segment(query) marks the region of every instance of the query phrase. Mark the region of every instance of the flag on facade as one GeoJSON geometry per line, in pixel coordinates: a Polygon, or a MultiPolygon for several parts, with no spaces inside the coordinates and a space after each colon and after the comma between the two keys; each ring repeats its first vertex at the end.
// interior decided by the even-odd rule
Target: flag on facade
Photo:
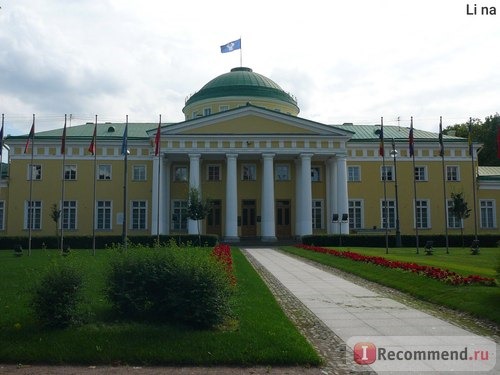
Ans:
{"type": "Polygon", "coordinates": [[[161,142],[161,116],[160,119],[155,137],[155,156],[158,156],[160,152],[161,142]]]}
{"type": "Polygon", "coordinates": [[[123,135],[122,146],[122,152],[121,150],[122,155],[126,155],[127,153],[128,135],[128,123],[127,121],[123,135]]]}
{"type": "Polygon", "coordinates": [[[222,53],[226,53],[231,52],[236,50],[241,49],[241,37],[240,39],[230,42],[224,45],[220,46],[221,52],[222,53]]]}
{"type": "Polygon", "coordinates": [[[96,138],[97,122],[95,123],[92,139],[90,144],[88,150],[92,155],[95,155],[96,151],[96,138]]]}
{"type": "Polygon", "coordinates": [[[442,158],[444,155],[444,146],[443,139],[442,122],[442,117],[440,117],[439,132],[439,140],[440,150],[439,154],[442,158]]]}
{"type": "Polygon", "coordinates": [[[468,126],[468,140],[469,156],[473,156],[473,151],[472,134],[472,120],[471,120],[468,126]]]}
{"type": "Polygon", "coordinates": [[[65,121],[62,135],[61,144],[61,155],[63,155],[65,154],[66,146],[66,118],[65,116],[65,121]]]}
{"type": "Polygon", "coordinates": [[[379,145],[379,156],[384,156],[384,141],[383,126],[383,122],[381,122],[381,127],[379,135],[380,142],[379,145]]]}
{"type": "Polygon", "coordinates": [[[27,153],[29,148],[30,140],[33,140],[34,136],[35,129],[35,125],[34,120],[33,121],[30,132],[28,136],[28,138],[25,146],[24,153],[27,153]]]}
{"type": "Polygon", "coordinates": [[[414,154],[414,134],[413,123],[411,120],[409,135],[409,156],[413,156],[414,154]]]}

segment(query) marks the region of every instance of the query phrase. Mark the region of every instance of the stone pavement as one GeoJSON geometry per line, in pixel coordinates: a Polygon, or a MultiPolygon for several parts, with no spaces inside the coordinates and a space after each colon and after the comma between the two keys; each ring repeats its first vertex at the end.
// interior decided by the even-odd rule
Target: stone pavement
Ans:
{"type": "MultiPolygon", "coordinates": [[[[454,336],[458,340],[477,340],[481,343],[484,339],[462,328],[424,312],[414,309],[391,298],[351,282],[304,261],[269,248],[248,248],[243,250],[249,257],[254,266],[256,261],[305,306],[313,314],[338,338],[332,345],[338,345],[339,340],[346,344],[354,336],[371,337],[395,337],[415,338],[422,337],[438,345],[450,341],[445,337],[454,336]]],[[[344,355],[342,363],[338,363],[341,358],[337,355],[335,361],[328,366],[333,373],[345,373],[366,368],[368,366],[359,366],[348,360],[351,355],[344,355]],[[340,367],[339,372],[334,369],[340,367]]],[[[443,366],[442,362],[436,366],[423,365],[426,371],[435,371],[443,366]]],[[[496,360],[496,367],[490,373],[500,374],[500,361],[496,360]]],[[[493,349],[494,355],[499,352],[497,344],[493,349]]],[[[460,372],[455,369],[455,374],[460,372]]]]}

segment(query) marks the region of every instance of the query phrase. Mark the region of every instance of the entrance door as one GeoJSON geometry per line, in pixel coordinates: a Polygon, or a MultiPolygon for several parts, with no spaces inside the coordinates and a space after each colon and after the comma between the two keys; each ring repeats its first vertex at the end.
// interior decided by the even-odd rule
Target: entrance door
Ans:
{"type": "Polygon", "coordinates": [[[242,205],[241,228],[241,237],[256,237],[256,200],[242,200],[242,205]]]}
{"type": "Polygon", "coordinates": [[[276,200],[276,236],[279,238],[287,238],[291,237],[291,233],[290,214],[291,211],[290,206],[290,200],[276,200]]]}
{"type": "Polygon", "coordinates": [[[221,224],[221,214],[222,210],[221,205],[221,200],[213,200],[210,210],[207,216],[207,221],[206,234],[214,234],[220,236],[222,235],[221,224]]]}

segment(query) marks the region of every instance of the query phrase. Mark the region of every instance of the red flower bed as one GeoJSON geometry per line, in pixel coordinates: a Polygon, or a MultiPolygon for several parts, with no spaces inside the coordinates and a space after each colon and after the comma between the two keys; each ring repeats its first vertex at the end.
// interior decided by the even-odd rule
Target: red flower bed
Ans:
{"type": "Polygon", "coordinates": [[[476,275],[462,276],[450,270],[408,262],[396,261],[377,256],[370,256],[348,251],[341,251],[319,247],[300,244],[302,245],[296,245],[296,247],[315,252],[322,253],[366,263],[371,263],[379,266],[407,271],[422,275],[448,283],[454,285],[465,285],[476,284],[488,286],[495,286],[496,284],[494,278],[489,278],[476,275]]]}
{"type": "Polygon", "coordinates": [[[212,254],[224,267],[230,279],[232,284],[235,285],[236,283],[236,278],[233,271],[233,263],[230,246],[226,244],[218,244],[213,248],[212,254]]]}

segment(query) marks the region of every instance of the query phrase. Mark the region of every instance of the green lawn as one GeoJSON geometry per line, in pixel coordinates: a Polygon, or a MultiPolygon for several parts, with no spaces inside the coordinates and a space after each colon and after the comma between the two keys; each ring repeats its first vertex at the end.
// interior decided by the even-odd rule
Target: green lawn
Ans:
{"type": "MultiPolygon", "coordinates": [[[[500,328],[500,286],[454,286],[432,279],[400,270],[390,269],[375,265],[308,251],[293,247],[284,247],[283,250],[359,276],[363,278],[407,293],[419,299],[467,313],[492,322],[500,328]]],[[[450,249],[450,254],[446,254],[444,249],[436,249],[435,255],[427,256],[421,249],[420,254],[416,254],[416,248],[407,248],[389,249],[389,254],[385,254],[385,248],[345,248],[334,247],[338,250],[348,250],[366,255],[381,256],[391,259],[429,265],[452,270],[463,275],[476,274],[489,277],[495,277],[500,254],[500,248],[487,248],[481,249],[481,255],[472,256],[468,249],[456,248],[450,249]]]]}
{"type": "Polygon", "coordinates": [[[320,364],[320,359],[312,347],[285,316],[270,292],[239,250],[233,249],[234,268],[238,282],[235,306],[237,321],[230,329],[200,331],[173,325],[154,325],[114,321],[110,312],[110,307],[103,294],[105,268],[112,252],[107,250],[98,251],[95,257],[87,250],[73,251],[67,258],[54,251],[34,250],[31,256],[14,257],[12,252],[0,252],[0,344],[0,363],[93,364],[168,365],[178,364],[193,365],[314,365],[320,364]],[[86,276],[86,296],[90,303],[86,306],[91,314],[89,322],[81,327],[56,330],[41,329],[36,324],[28,306],[30,289],[49,266],[53,262],[68,262],[76,265],[83,270],[86,276]]]}

